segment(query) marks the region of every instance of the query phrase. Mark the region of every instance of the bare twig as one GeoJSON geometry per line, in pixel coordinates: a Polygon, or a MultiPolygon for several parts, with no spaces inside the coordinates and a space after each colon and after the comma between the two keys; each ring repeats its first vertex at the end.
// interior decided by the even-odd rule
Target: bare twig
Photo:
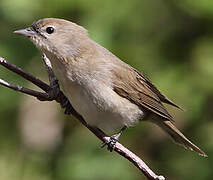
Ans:
{"type": "Polygon", "coordinates": [[[16,91],[22,92],[22,93],[26,94],[39,98],[47,99],[49,98],[47,93],[44,93],[36,91],[23,87],[19,85],[15,85],[7,82],[7,81],[2,80],[4,79],[0,79],[0,85],[2,85],[8,88],[12,89],[16,91]]]}
{"type": "MultiPolygon", "coordinates": [[[[103,142],[108,142],[108,141],[110,137],[105,134],[104,132],[99,129],[95,127],[93,127],[87,124],[83,117],[75,111],[66,97],[61,90],[60,92],[59,90],[58,98],[50,98],[49,94],[47,93],[50,91],[51,87],[42,81],[28,73],[25,72],[25,71],[11,63],[7,62],[4,58],[0,57],[0,64],[2,65],[11,71],[15,72],[16,73],[34,84],[39,87],[46,92],[46,93],[34,91],[17,85],[11,84],[1,79],[0,80],[0,85],[2,85],[17,91],[36,97],[39,99],[41,98],[41,99],[49,101],[51,100],[55,100],[59,103],[64,107],[64,101],[68,101],[69,105],[69,110],[71,110],[71,114],[75,117],[85,126],[97,137],[103,142]]],[[[154,173],[141,159],[132,152],[126,148],[121,144],[117,142],[114,151],[115,151],[122,156],[127,159],[132,163],[150,180],[162,180],[166,179],[162,176],[159,176],[154,173]]],[[[56,79],[52,70],[51,64],[50,63],[46,56],[44,54],[43,59],[49,76],[50,82],[51,84],[52,79],[56,79]]]]}
{"type": "Polygon", "coordinates": [[[42,81],[37,78],[26,72],[22,69],[13,64],[10,63],[6,60],[4,58],[0,57],[0,64],[11,71],[14,72],[20,76],[26,79],[34,84],[46,92],[49,90],[49,85],[48,85],[42,81]]]}

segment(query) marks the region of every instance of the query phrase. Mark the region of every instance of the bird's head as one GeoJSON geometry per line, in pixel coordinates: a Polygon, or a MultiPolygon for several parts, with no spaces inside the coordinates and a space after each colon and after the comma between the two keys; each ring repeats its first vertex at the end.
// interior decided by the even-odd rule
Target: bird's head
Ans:
{"type": "Polygon", "coordinates": [[[74,56],[79,50],[83,42],[88,39],[88,37],[87,30],[80,26],[67,20],[54,18],[46,18],[37,21],[33,23],[30,27],[23,29],[14,31],[14,33],[26,36],[27,37],[40,49],[44,52],[50,53],[54,54],[58,56],[59,55],[74,56]]]}

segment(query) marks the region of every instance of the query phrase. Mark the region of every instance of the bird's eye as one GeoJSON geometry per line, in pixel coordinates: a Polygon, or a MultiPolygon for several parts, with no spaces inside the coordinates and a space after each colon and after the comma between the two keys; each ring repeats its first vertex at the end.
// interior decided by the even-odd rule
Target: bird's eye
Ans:
{"type": "Polygon", "coordinates": [[[48,34],[52,34],[54,32],[54,28],[52,27],[48,27],[47,26],[46,31],[48,34]]]}

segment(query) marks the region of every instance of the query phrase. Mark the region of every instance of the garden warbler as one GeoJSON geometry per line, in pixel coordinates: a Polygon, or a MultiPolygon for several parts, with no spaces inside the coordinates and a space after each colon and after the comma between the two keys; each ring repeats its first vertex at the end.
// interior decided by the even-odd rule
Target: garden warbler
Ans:
{"type": "Polygon", "coordinates": [[[67,20],[52,18],[45,18],[33,23],[31,26],[25,29],[15,31],[15,33],[23,35],[29,38],[49,59],[53,67],[53,70],[61,85],[64,93],[67,97],[76,111],[83,116],[85,120],[89,125],[97,127],[104,130],[112,131],[118,128],[132,126],[141,121],[149,121],[154,123],[161,127],[164,131],[170,135],[175,142],[191,150],[195,151],[201,155],[206,157],[206,154],[189,140],[174,126],[172,118],[162,103],[166,103],[181,109],[175,104],[160,92],[144,75],[134,68],[122,61],[109,51],[89,38],[87,30],[80,26],[67,20]]]}

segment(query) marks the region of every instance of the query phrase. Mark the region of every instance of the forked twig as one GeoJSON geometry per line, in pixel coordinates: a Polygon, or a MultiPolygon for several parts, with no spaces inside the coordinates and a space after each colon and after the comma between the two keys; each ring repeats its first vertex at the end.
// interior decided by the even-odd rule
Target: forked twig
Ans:
{"type": "MultiPolygon", "coordinates": [[[[69,112],[75,117],[85,126],[104,143],[108,141],[110,137],[105,134],[104,132],[97,128],[92,126],[88,125],[82,116],[76,112],[62,91],[59,90],[57,98],[52,96],[51,97],[49,93],[51,90],[51,83],[57,83],[57,79],[56,79],[52,70],[51,64],[50,62],[44,54],[43,56],[44,64],[45,64],[49,77],[50,82],[50,86],[45,83],[37,78],[26,72],[20,68],[10,63],[4,59],[5,58],[0,57],[0,64],[11,71],[14,72],[25,79],[26,79],[40,88],[45,92],[40,92],[9,83],[1,79],[0,80],[0,85],[2,85],[8,88],[36,97],[41,100],[50,101],[54,100],[61,104],[63,108],[67,108],[68,105],[69,107],[69,112]],[[67,102],[65,106],[65,101],[67,102]]],[[[162,176],[159,176],[154,173],[140,158],[121,144],[117,142],[114,151],[115,151],[122,156],[127,159],[132,163],[150,180],[162,180],[166,179],[162,176]]]]}

